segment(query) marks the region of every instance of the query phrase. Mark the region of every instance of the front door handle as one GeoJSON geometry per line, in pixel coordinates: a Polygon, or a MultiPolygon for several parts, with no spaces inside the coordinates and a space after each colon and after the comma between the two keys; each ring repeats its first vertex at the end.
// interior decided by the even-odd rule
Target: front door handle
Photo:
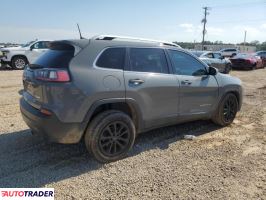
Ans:
{"type": "Polygon", "coordinates": [[[192,83],[192,82],[188,80],[181,81],[181,84],[184,85],[191,85],[192,83]]]}
{"type": "Polygon", "coordinates": [[[130,79],[129,82],[129,84],[135,85],[136,86],[141,84],[145,82],[144,80],[138,79],[130,79]]]}

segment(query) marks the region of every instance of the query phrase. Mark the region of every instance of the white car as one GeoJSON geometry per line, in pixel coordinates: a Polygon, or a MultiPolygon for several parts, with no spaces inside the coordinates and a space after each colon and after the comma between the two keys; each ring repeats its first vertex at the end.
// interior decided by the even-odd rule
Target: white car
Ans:
{"type": "Polygon", "coordinates": [[[234,48],[228,48],[220,50],[220,54],[221,52],[222,56],[227,57],[232,57],[238,54],[239,52],[240,54],[239,50],[238,50],[234,48]]]}
{"type": "Polygon", "coordinates": [[[0,59],[2,65],[6,65],[6,64],[10,65],[13,69],[24,69],[25,65],[29,63],[33,63],[39,56],[48,50],[48,45],[50,41],[51,40],[35,40],[37,41],[32,41],[20,46],[16,47],[11,47],[1,48],[0,50],[2,53],[2,55],[0,59]]]}

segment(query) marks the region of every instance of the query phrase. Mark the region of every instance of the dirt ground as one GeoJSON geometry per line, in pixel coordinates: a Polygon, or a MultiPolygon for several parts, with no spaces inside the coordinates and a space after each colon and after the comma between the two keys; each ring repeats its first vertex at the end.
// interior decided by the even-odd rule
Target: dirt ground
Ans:
{"type": "Polygon", "coordinates": [[[22,71],[0,70],[0,187],[55,187],[55,199],[200,199],[266,199],[266,69],[251,71],[233,71],[231,74],[240,78],[243,82],[245,91],[243,107],[232,125],[225,128],[220,128],[208,121],[199,121],[152,131],[139,136],[133,149],[127,158],[113,163],[102,165],[93,160],[82,144],[72,145],[47,144],[42,140],[31,135],[20,114],[18,101],[22,90],[22,71]],[[185,134],[197,135],[196,140],[185,140],[181,138],[185,134]]]}

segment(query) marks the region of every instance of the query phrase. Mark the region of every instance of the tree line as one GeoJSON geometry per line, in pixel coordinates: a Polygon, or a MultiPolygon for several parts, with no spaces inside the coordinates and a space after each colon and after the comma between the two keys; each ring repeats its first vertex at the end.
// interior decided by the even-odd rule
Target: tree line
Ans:
{"type": "MultiPolygon", "coordinates": [[[[266,41],[261,43],[259,41],[255,40],[254,41],[248,42],[245,43],[246,46],[256,46],[256,49],[257,51],[266,50],[266,41]]],[[[173,43],[177,44],[183,48],[188,49],[194,49],[194,47],[196,44],[200,44],[202,43],[185,42],[178,42],[177,41],[173,42],[173,43]]],[[[231,43],[224,43],[221,41],[217,41],[213,42],[209,41],[205,41],[204,44],[205,45],[213,45],[222,44],[235,45],[231,43]]],[[[244,43],[239,43],[236,45],[244,45],[244,43]]]]}

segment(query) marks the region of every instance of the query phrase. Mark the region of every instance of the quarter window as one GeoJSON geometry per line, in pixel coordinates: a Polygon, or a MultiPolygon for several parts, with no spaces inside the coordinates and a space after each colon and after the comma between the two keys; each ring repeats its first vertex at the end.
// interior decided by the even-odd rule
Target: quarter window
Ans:
{"type": "Polygon", "coordinates": [[[143,72],[160,73],[169,73],[168,68],[166,57],[163,49],[155,48],[132,48],[131,47],[129,57],[130,55],[130,70],[133,71],[143,72]]]}
{"type": "Polygon", "coordinates": [[[100,67],[106,68],[119,69],[123,69],[124,67],[125,59],[126,49],[124,48],[108,48],[102,53],[96,63],[97,66],[100,67]]]}
{"type": "Polygon", "coordinates": [[[184,52],[173,50],[169,50],[170,56],[173,63],[173,66],[176,74],[180,75],[184,75],[197,76],[204,75],[206,74],[206,70],[205,66],[193,57],[184,52]]]}

